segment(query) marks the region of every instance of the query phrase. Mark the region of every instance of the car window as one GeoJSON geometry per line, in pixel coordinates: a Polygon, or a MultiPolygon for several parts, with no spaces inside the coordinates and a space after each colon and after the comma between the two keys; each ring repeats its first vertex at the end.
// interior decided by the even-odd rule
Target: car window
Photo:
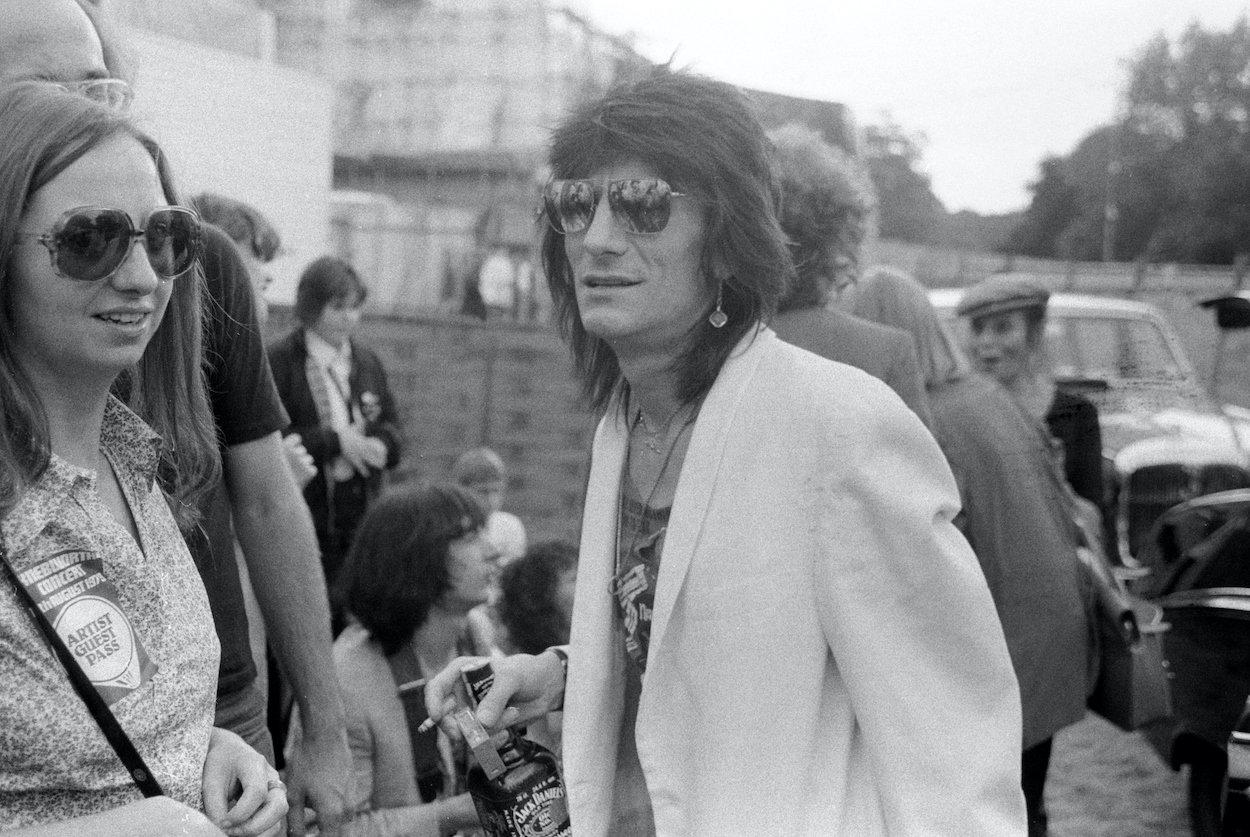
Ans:
{"type": "Polygon", "coordinates": [[[1181,368],[1159,328],[1153,322],[1121,318],[1055,317],[1048,322],[1047,343],[1055,373],[1063,377],[1081,377],[1107,379],[1178,379],[1182,377],[1181,368]]]}
{"type": "Polygon", "coordinates": [[[1091,377],[1082,370],[1081,357],[1069,334],[1069,321],[1056,317],[1051,317],[1046,321],[1045,332],[1045,342],[1047,355],[1050,360],[1052,369],[1055,375],[1062,378],[1083,377],[1091,377]]]}
{"type": "MultiPolygon", "coordinates": [[[[1119,317],[1075,316],[1053,311],[1046,321],[1045,342],[1053,373],[1060,378],[1085,378],[1111,380],[1137,379],[1158,380],[1183,380],[1185,375],[1179,362],[1160,328],[1152,321],[1119,317]]],[[[956,317],[952,311],[939,312],[954,341],[965,350],[970,343],[969,324],[965,318],[956,317]]]]}

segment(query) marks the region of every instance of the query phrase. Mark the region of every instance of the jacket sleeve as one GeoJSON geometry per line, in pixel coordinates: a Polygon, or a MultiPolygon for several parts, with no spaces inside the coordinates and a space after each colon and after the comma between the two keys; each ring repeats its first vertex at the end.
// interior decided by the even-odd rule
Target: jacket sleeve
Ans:
{"type": "Polygon", "coordinates": [[[337,433],[332,429],[321,425],[311,400],[303,364],[297,362],[293,344],[294,336],[289,336],[269,346],[268,353],[276,388],[292,422],[284,431],[284,435],[299,434],[303,444],[317,466],[321,467],[341,454],[341,447],[337,433]]]}
{"type": "Polygon", "coordinates": [[[874,419],[857,422],[825,447],[842,455],[843,463],[824,462],[821,489],[829,494],[817,520],[815,570],[819,618],[833,656],[843,676],[879,790],[888,833],[996,837],[1025,834],[1025,813],[1020,784],[1021,711],[1018,687],[996,611],[978,561],[952,521],[958,509],[957,488],[941,453],[918,419],[886,402],[884,390],[871,390],[861,406],[874,419]]]}
{"type": "Polygon", "coordinates": [[[927,395],[916,352],[908,339],[899,344],[886,381],[905,403],[921,420],[926,427],[932,431],[935,425],[930,409],[927,395]]]}

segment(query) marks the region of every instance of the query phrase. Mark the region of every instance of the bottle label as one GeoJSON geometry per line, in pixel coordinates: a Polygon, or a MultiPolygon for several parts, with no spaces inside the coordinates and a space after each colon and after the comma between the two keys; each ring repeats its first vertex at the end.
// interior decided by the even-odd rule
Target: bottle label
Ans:
{"type": "Polygon", "coordinates": [[[461,675],[466,691],[470,697],[471,705],[475,708],[490,690],[494,683],[493,671],[488,661],[476,667],[461,670],[461,675]]]}
{"type": "Polygon", "coordinates": [[[564,788],[558,776],[551,774],[530,788],[518,793],[510,805],[502,808],[487,807],[480,804],[482,800],[475,799],[479,804],[479,815],[485,832],[492,837],[570,837],[571,830],[564,788]]]}

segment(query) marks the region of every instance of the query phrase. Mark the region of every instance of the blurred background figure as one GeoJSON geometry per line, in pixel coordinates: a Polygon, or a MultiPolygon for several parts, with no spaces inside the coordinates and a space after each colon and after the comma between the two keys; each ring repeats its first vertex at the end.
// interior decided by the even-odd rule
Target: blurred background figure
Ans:
{"type": "Polygon", "coordinates": [[[523,555],[503,568],[499,581],[499,595],[495,609],[500,628],[498,640],[501,649],[507,653],[539,654],[549,647],[568,644],[569,631],[577,569],[577,550],[575,545],[565,541],[554,540],[536,543],[523,555]]]}
{"type": "MultiPolygon", "coordinates": [[[[280,253],[281,241],[277,230],[259,211],[244,202],[213,193],[202,193],[191,198],[191,204],[206,222],[225,232],[234,243],[246,268],[252,290],[257,323],[263,328],[268,318],[268,305],[264,293],[273,280],[267,265],[280,253]]],[[[242,548],[236,541],[235,552],[247,610],[250,646],[257,673],[256,685],[262,694],[268,694],[267,635],[263,615],[256,597],[242,548]]],[[[303,489],[318,470],[297,433],[282,437],[283,449],[294,480],[303,489]]]]}
{"type": "MultiPolygon", "coordinates": [[[[522,556],[505,566],[500,575],[494,613],[496,624],[496,641],[500,650],[507,654],[523,653],[537,655],[550,647],[568,645],[577,572],[577,547],[568,541],[552,540],[535,544],[522,556]]],[[[549,713],[527,725],[527,736],[551,750],[557,757],[561,756],[563,711],[549,713]]]]}
{"type": "MultiPolygon", "coordinates": [[[[295,312],[301,325],[268,348],[276,388],[292,420],[286,432],[300,436],[318,471],[304,488],[304,497],[313,519],[326,583],[332,587],[361,517],[382,488],[384,472],[399,463],[401,434],[395,404],[382,363],[373,351],[353,339],[367,291],[353,268],[340,258],[326,256],[313,261],[302,273],[297,289],[295,312]]],[[[269,725],[279,751],[288,722],[292,695],[277,680],[278,671],[271,665],[269,725]]],[[[342,629],[344,616],[331,605],[331,629],[334,636],[342,629]]]]}
{"type": "MultiPolygon", "coordinates": [[[[263,327],[267,321],[269,309],[264,293],[274,280],[267,265],[281,253],[281,239],[277,230],[259,210],[244,202],[215,193],[202,193],[192,198],[192,204],[205,222],[212,224],[227,234],[236,246],[247,271],[253,291],[257,323],[263,327]]],[[[317,472],[316,466],[297,433],[290,433],[283,437],[283,445],[292,474],[300,487],[304,488],[317,472]]]]}
{"type": "Polygon", "coordinates": [[[500,456],[490,448],[480,447],[465,452],[453,463],[452,478],[456,484],[466,489],[482,503],[487,514],[486,533],[500,551],[502,560],[506,563],[520,557],[526,550],[526,531],[523,523],[516,515],[503,510],[507,481],[506,468],[500,456]]]}
{"type": "Polygon", "coordinates": [[[1075,493],[1094,507],[1085,513],[1101,512],[1103,502],[1102,441],[1096,406],[1083,396],[1056,387],[1044,345],[1046,307],[1050,291],[1030,279],[999,274],[986,279],[969,289],[961,298],[956,312],[970,321],[970,355],[978,370],[1001,383],[1030,417],[1044,422],[1059,445],[1065,478],[1075,493]]]}
{"type": "Polygon", "coordinates": [[[490,320],[515,320],[517,300],[517,280],[515,267],[511,255],[506,248],[498,247],[487,253],[481,265],[478,277],[478,287],[490,320]]]}
{"type": "Polygon", "coordinates": [[[467,751],[463,741],[449,739],[443,732],[416,732],[425,715],[421,688],[398,690],[399,686],[434,674],[459,655],[490,655],[494,649],[471,629],[468,614],[487,601],[497,577],[498,552],[484,534],[485,515],[479,503],[467,491],[451,486],[396,489],[381,496],[364,517],[335,589],[335,597],[350,619],[334,646],[334,659],[347,709],[348,739],[354,758],[357,815],[346,833],[374,837],[399,837],[403,835],[446,835],[478,826],[477,814],[464,786],[467,751]]]}
{"type": "Polygon", "coordinates": [[[875,199],[872,183],[863,166],[806,126],[790,124],[770,132],[782,195],[779,217],[795,264],[795,278],[783,295],[771,324],[781,339],[824,357],[857,367],[890,385],[928,426],[931,422],[914,350],[908,334],[861,319],[828,305],[835,290],[851,285],[860,273],[860,251],[874,215],[875,199]]]}
{"type": "Polygon", "coordinates": [[[273,281],[268,265],[281,253],[281,239],[277,230],[259,210],[244,202],[218,194],[205,192],[192,198],[192,203],[203,219],[224,231],[236,245],[247,269],[253,288],[257,318],[263,327],[268,317],[268,304],[264,294],[273,281]]]}
{"type": "Polygon", "coordinates": [[[1023,715],[1022,784],[1028,808],[1030,837],[1047,835],[1044,789],[1054,734],[1085,716],[1089,637],[1081,573],[1067,496],[1041,423],[1029,419],[1000,385],[972,371],[941,326],[921,284],[899,271],[878,268],[861,279],[854,293],[855,314],[908,332],[915,343],[933,417],[932,429],[955,475],[963,508],[955,522],[967,538],[981,564],[997,609],[1020,687],[1023,715]]]}
{"type": "Polygon", "coordinates": [[[383,473],[399,462],[401,436],[394,401],[382,363],[372,349],[353,339],[367,292],[355,270],[341,258],[326,256],[313,261],[302,273],[297,287],[295,313],[301,325],[268,348],[277,388],[292,421],[287,433],[298,433],[319,471],[303,491],[316,526],[327,583],[332,585],[358,523],[373,498],[381,491],[383,473]]]}

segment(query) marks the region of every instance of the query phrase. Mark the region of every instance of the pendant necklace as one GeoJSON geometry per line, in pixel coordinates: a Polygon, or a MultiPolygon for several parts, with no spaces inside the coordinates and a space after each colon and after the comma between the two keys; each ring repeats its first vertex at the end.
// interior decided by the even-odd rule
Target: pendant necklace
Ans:
{"type": "MultiPolygon", "coordinates": [[[[645,447],[655,456],[665,456],[665,465],[672,452],[672,448],[676,442],[671,445],[666,453],[660,443],[668,434],[676,417],[685,409],[687,405],[682,405],[677,408],[659,428],[653,428],[640,407],[631,427],[630,435],[641,426],[642,433],[639,435],[645,447]]],[[[679,431],[677,439],[681,433],[693,420],[698,411],[697,405],[691,416],[679,431]]]]}
{"type": "MultiPolygon", "coordinates": [[[[643,501],[642,513],[651,508],[654,498],[677,449],[688,428],[693,425],[699,414],[699,405],[695,405],[691,413],[682,424],[665,451],[644,439],[644,444],[656,455],[664,455],[656,477],[643,501]]],[[[618,498],[616,537],[616,546],[614,558],[615,573],[609,584],[609,593],[616,598],[621,580],[621,557],[620,546],[624,524],[624,513],[625,493],[623,485],[618,498]]],[[[630,555],[636,548],[643,525],[641,518],[630,534],[630,555]]],[[[626,452],[622,479],[629,480],[630,474],[632,445],[627,441],[626,452]]],[[[640,410],[631,427],[631,431],[641,423],[645,423],[640,410]]],[[[670,425],[680,408],[666,423],[670,425]]]]}

